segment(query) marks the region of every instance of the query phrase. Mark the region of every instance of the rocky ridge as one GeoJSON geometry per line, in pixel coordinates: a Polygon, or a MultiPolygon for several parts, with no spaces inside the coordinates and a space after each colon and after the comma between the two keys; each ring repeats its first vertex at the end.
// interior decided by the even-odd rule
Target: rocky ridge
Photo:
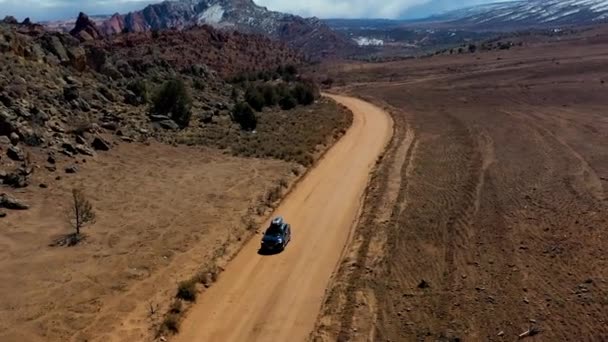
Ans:
{"type": "Polygon", "coordinates": [[[294,52],[281,44],[262,37],[218,32],[210,27],[195,28],[191,30],[122,35],[113,39],[96,40],[97,27],[82,14],[73,35],[47,31],[39,25],[19,24],[12,20],[0,22],[0,184],[15,188],[28,187],[31,183],[34,172],[77,173],[79,164],[122,143],[145,142],[152,139],[173,144],[180,134],[191,134],[213,125],[232,127],[231,109],[238,98],[238,91],[223,79],[232,74],[260,70],[271,65],[300,61],[294,52]],[[192,100],[192,116],[189,127],[183,129],[169,118],[156,118],[150,115],[149,97],[166,81],[178,77],[190,88],[192,100]],[[216,67],[219,72],[208,66],[205,62],[216,67]]]}

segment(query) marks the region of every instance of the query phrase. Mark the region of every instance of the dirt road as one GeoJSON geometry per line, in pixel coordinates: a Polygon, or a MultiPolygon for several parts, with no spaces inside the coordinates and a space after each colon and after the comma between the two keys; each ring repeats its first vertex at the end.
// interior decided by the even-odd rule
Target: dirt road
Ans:
{"type": "Polygon", "coordinates": [[[293,240],[282,254],[271,256],[258,255],[259,239],[255,237],[229,265],[217,283],[202,295],[185,320],[176,341],[304,341],[313,328],[328,284],[350,234],[353,223],[356,219],[371,170],[390,138],[392,131],[392,122],[388,114],[376,107],[356,99],[338,96],[330,96],[351,109],[354,113],[353,125],[347,133],[281,204],[274,214],[284,216],[293,228],[293,240]]]}

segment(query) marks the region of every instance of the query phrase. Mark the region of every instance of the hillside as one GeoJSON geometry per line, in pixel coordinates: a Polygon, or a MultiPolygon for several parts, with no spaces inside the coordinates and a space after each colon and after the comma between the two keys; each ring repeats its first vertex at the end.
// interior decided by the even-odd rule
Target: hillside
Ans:
{"type": "Polygon", "coordinates": [[[604,0],[531,0],[527,1],[507,1],[469,7],[433,16],[427,19],[417,22],[413,22],[412,25],[423,26],[439,26],[491,30],[517,30],[529,28],[556,28],[575,25],[587,25],[605,22],[608,18],[608,1],[604,0]]]}
{"type": "Polygon", "coordinates": [[[166,1],[161,3],[149,5],[142,10],[125,14],[116,14],[101,23],[100,28],[101,32],[106,35],[112,35],[124,32],[145,32],[173,28],[182,29],[194,26],[207,24],[217,28],[228,30],[235,30],[245,33],[261,34],[286,43],[291,47],[302,51],[313,58],[317,58],[336,54],[352,48],[351,42],[334,32],[326,25],[316,18],[304,18],[294,15],[271,11],[264,7],[258,6],[251,0],[182,0],[178,1],[166,1]]]}

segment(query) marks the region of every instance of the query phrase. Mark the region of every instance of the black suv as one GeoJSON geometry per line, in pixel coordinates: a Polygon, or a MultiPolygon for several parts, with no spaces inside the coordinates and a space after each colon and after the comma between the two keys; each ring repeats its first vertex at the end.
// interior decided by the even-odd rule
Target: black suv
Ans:
{"type": "Polygon", "coordinates": [[[261,244],[261,251],[275,251],[279,252],[285,249],[285,248],[291,239],[291,229],[290,225],[285,222],[282,217],[278,217],[273,219],[270,225],[266,231],[262,239],[261,244]]]}

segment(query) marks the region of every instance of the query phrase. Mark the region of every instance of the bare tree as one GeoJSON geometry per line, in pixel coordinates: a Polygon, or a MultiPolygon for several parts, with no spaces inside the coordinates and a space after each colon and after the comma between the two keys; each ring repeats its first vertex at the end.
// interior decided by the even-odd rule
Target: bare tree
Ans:
{"type": "Polygon", "coordinates": [[[95,222],[95,213],[93,209],[92,205],[86,197],[81,189],[73,189],[72,193],[73,195],[73,205],[68,214],[68,219],[70,224],[76,231],[76,237],[80,236],[80,230],[87,225],[91,224],[95,222]]]}

